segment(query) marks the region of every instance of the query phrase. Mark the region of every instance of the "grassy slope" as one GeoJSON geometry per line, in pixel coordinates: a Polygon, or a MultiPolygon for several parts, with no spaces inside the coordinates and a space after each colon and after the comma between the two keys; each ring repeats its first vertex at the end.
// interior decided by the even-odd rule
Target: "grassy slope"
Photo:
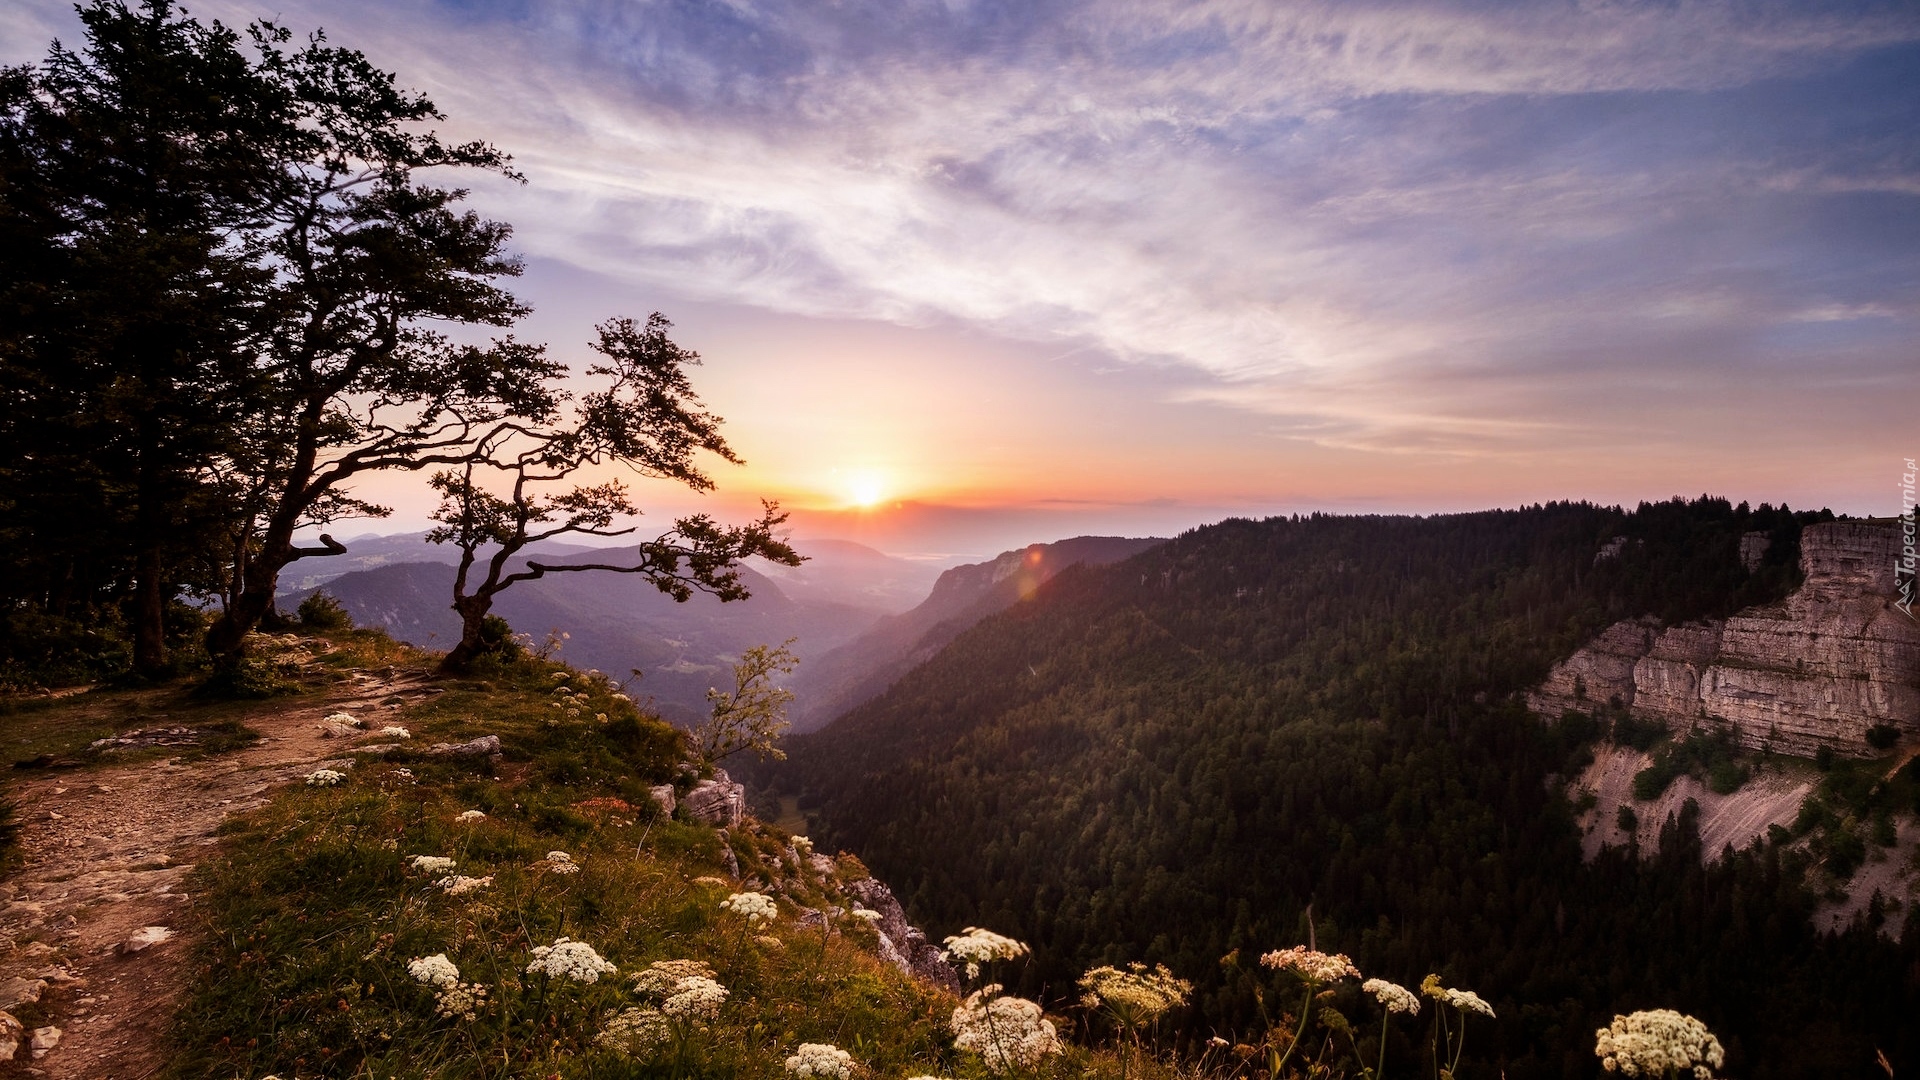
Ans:
{"type": "MultiPolygon", "coordinates": [[[[204,944],[194,990],[181,1016],[170,1076],[565,1077],[687,1076],[776,1077],[800,1042],[827,1042],[849,1050],[868,1076],[978,1073],[979,1061],[957,1061],[945,1023],[953,998],[907,978],[872,955],[873,933],[857,919],[837,919],[829,932],[796,924],[797,905],[851,907],[839,885],[867,872],[845,855],[827,875],[798,864],[780,831],[751,823],[726,837],[706,826],[658,818],[644,788],[673,779],[682,744],[674,730],[611,695],[608,686],[554,664],[531,660],[454,687],[430,703],[366,720],[409,726],[414,747],[496,733],[506,749],[498,765],[449,762],[414,754],[361,764],[341,786],[285,789],[267,808],[232,823],[224,856],[204,863],[198,882],[204,944]],[[626,977],[658,959],[707,961],[731,994],[716,1023],[641,1061],[596,1047],[594,1037],[620,1009],[640,1004],[626,977]],[[472,1021],[436,1017],[434,991],[409,979],[408,960],[444,952],[488,997],[472,1021]],[[532,948],[564,936],[591,944],[621,971],[590,986],[526,975],[532,948]],[[777,923],[750,930],[718,905],[737,885],[722,870],[721,844],[730,843],[745,874],[772,877],[785,895],[777,923]],[[408,864],[415,854],[454,857],[458,874],[493,878],[490,887],[451,897],[408,864]],[[553,706],[561,675],[581,691],[576,718],[553,706]],[[569,876],[552,872],[546,855],[564,849],[583,869],[569,876]],[[487,818],[461,825],[455,815],[479,809],[487,818]]],[[[1100,1075],[1116,1067],[1111,1057],[1074,1049],[1056,1062],[1063,1075],[1100,1075]]]]}

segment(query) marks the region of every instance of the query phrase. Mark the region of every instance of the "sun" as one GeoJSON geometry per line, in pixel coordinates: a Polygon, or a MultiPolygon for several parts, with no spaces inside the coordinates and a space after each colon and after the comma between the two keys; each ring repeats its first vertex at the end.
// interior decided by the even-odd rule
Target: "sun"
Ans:
{"type": "Polygon", "coordinates": [[[849,502],[855,507],[862,509],[870,509],[880,504],[888,494],[885,478],[876,472],[864,471],[850,474],[843,482],[843,489],[849,502]]]}

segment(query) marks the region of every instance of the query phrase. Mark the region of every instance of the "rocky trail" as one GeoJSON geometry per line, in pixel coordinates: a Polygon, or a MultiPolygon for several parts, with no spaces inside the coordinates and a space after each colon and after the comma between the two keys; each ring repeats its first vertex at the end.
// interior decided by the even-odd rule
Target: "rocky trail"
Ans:
{"type": "Polygon", "coordinates": [[[390,668],[355,672],[325,692],[264,702],[243,721],[261,738],[237,750],[189,761],[151,755],[192,746],[194,708],[176,693],[164,727],[146,727],[125,743],[142,761],[14,772],[9,784],[20,824],[20,861],[0,883],[0,1074],[80,1080],[133,1080],[155,1074],[165,1063],[166,1033],[189,979],[192,949],[188,874],[220,843],[215,833],[226,817],[261,805],[275,786],[296,781],[319,766],[352,767],[351,743],[320,722],[329,713],[345,711],[368,719],[438,692],[424,671],[390,668]]]}

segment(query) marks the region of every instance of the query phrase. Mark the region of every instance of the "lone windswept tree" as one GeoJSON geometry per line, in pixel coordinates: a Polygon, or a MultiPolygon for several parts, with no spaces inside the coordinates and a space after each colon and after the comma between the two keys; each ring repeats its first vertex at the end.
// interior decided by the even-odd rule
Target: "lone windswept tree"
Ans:
{"type": "Polygon", "coordinates": [[[601,325],[592,347],[602,358],[588,372],[609,382],[568,409],[549,409],[540,415],[553,423],[504,422],[482,438],[473,460],[435,475],[431,483],[443,496],[428,541],[453,544],[460,552],[452,606],[462,619],[462,638],[442,662],[445,670],[463,670],[482,647],[483,624],[497,595],[517,583],[569,571],[638,574],[681,603],[699,591],[729,602],[750,596],[738,574],[738,561],[753,555],[796,566],[802,558],[775,533],[786,517],[769,503],[758,520],[742,526],[722,526],[704,514],[684,517],[660,535],[604,561],[558,563],[516,559],[527,546],[564,535],[612,537],[636,533],[638,526],[614,527],[617,521],[640,513],[619,479],[597,484],[572,483],[577,473],[595,466],[618,465],[646,478],[674,480],[702,492],[714,486],[694,458],[702,450],[733,464],[742,463],[719,434],[721,420],[703,408],[685,373],[701,359],[669,339],[670,322],[656,311],[643,326],[623,317],[601,325]],[[496,476],[506,494],[493,494],[480,480],[496,476]]]}

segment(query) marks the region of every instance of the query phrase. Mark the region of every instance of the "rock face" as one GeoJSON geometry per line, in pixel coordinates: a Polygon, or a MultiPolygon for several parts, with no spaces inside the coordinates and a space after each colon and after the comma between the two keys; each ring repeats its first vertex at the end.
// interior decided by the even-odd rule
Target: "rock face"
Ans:
{"type": "Polygon", "coordinates": [[[746,813],[745,786],[732,781],[724,770],[715,770],[714,778],[700,781],[679,802],[689,819],[720,827],[733,827],[739,825],[746,813]]]}
{"type": "Polygon", "coordinates": [[[962,989],[957,974],[937,947],[928,942],[924,932],[908,923],[903,909],[887,885],[872,877],[849,883],[846,891],[863,906],[880,914],[881,918],[874,926],[880,937],[880,954],[907,974],[957,993],[962,989]]]}
{"type": "Polygon", "coordinates": [[[1614,700],[1681,733],[1703,720],[1727,726],[1740,745],[1809,757],[1824,747],[1841,755],[1866,756],[1875,752],[1866,741],[1870,728],[1889,725],[1905,736],[1920,736],[1920,623],[1897,608],[1896,560],[1901,557],[1898,529],[1885,523],[1837,522],[1806,527],[1801,538],[1803,585],[1779,604],[1747,609],[1721,623],[1690,624],[1661,630],[1648,618],[1616,624],[1559,665],[1529,698],[1530,707],[1548,717],[1614,700]]]}
{"type": "Polygon", "coordinates": [[[1546,681],[1528,697],[1531,710],[1555,719],[1566,709],[1587,710],[1610,704],[1632,706],[1636,694],[1635,665],[1652,650],[1659,621],[1648,617],[1616,623],[1552,669],[1546,681]]]}

